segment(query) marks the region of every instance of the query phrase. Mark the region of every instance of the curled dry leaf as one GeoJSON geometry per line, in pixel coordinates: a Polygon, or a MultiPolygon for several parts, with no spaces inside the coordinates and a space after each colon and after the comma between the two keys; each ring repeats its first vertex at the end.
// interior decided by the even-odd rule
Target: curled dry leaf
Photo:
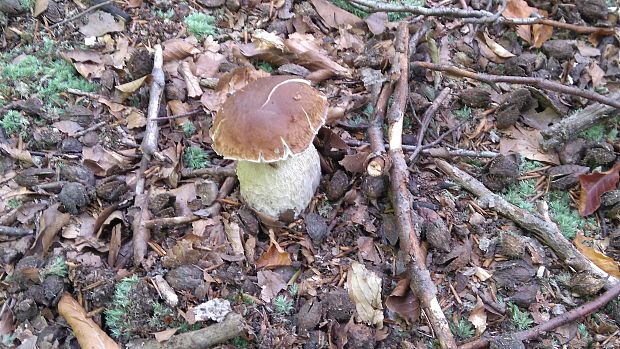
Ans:
{"type": "Polygon", "coordinates": [[[260,297],[264,302],[269,302],[282,290],[286,289],[288,283],[283,279],[281,275],[274,272],[267,270],[262,271],[258,271],[257,276],[257,280],[258,284],[261,288],[261,292],[260,297]]]}
{"type": "Polygon", "coordinates": [[[580,175],[579,180],[581,187],[578,207],[581,215],[585,217],[595,212],[600,207],[601,201],[601,195],[606,192],[615,189],[619,179],[620,163],[616,163],[609,171],[604,172],[580,175]]]}
{"type": "Polygon", "coordinates": [[[579,251],[591,261],[603,270],[614,277],[619,278],[620,276],[620,270],[617,262],[612,258],[599,251],[596,249],[586,245],[584,243],[587,239],[580,233],[578,233],[574,241],[576,246],[579,251]]]}
{"type": "Polygon", "coordinates": [[[349,12],[338,7],[326,0],[311,0],[311,1],[320,17],[322,18],[324,23],[328,26],[332,28],[338,28],[345,25],[349,25],[354,26],[363,21],[358,17],[349,12]]]}
{"type": "MultiPolygon", "coordinates": [[[[537,10],[529,6],[525,0],[508,0],[506,8],[502,14],[505,18],[527,18],[537,10]]],[[[527,25],[520,25],[516,27],[518,36],[524,40],[529,43],[532,42],[532,31],[531,26],[527,25]]]]}
{"type": "Polygon", "coordinates": [[[482,34],[485,42],[494,53],[498,56],[502,58],[507,58],[514,57],[515,55],[496,42],[485,32],[482,34]]]}
{"type": "Polygon", "coordinates": [[[288,253],[281,248],[277,242],[273,241],[268,249],[256,262],[256,268],[259,269],[268,268],[272,268],[280,266],[288,266],[292,265],[292,261],[288,253]]]}
{"type": "Polygon", "coordinates": [[[347,276],[347,286],[349,295],[355,304],[358,317],[358,320],[382,328],[383,326],[383,307],[381,299],[381,279],[374,272],[370,271],[363,265],[357,262],[353,262],[347,276]]]}
{"type": "Polygon", "coordinates": [[[41,252],[46,253],[57,234],[64,226],[68,224],[71,216],[67,213],[63,213],[58,210],[60,204],[57,203],[51,206],[43,212],[39,222],[40,229],[33,247],[33,251],[41,253],[41,252]]]}
{"type": "Polygon", "coordinates": [[[71,328],[82,349],[120,349],[120,346],[116,343],[91,319],[86,316],[86,312],[82,306],[69,294],[65,292],[58,303],[58,309],[59,313],[67,322],[71,328]]]}
{"type": "Polygon", "coordinates": [[[244,251],[243,244],[241,236],[241,230],[238,224],[234,222],[229,222],[225,220],[224,225],[225,231],[228,241],[231,245],[234,255],[243,255],[244,251]]]}

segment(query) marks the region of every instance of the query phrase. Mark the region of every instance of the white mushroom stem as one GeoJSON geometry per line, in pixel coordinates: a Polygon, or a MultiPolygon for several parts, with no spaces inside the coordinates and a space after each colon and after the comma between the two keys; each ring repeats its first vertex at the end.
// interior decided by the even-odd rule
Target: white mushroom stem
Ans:
{"type": "Polygon", "coordinates": [[[297,215],[305,209],[312,199],[320,181],[321,173],[319,156],[315,147],[311,144],[305,151],[288,159],[275,162],[265,163],[238,161],[237,166],[237,175],[240,185],[240,193],[245,202],[256,210],[275,218],[290,209],[297,215]]]}

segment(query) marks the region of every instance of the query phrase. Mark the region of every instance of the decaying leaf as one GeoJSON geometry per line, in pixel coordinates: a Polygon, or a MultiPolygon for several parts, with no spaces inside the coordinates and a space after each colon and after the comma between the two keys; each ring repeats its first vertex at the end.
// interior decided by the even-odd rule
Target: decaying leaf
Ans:
{"type": "Polygon", "coordinates": [[[396,286],[392,292],[387,298],[385,304],[388,309],[396,313],[407,321],[412,322],[416,320],[420,315],[420,307],[419,300],[414,295],[410,287],[411,277],[406,277],[406,278],[399,280],[396,286]]]}
{"type": "Polygon", "coordinates": [[[619,278],[620,276],[620,270],[617,262],[612,258],[599,251],[596,249],[586,245],[583,243],[587,240],[582,233],[578,232],[576,236],[574,241],[576,246],[579,251],[591,261],[603,270],[614,277],[619,278]]]}
{"type": "Polygon", "coordinates": [[[349,25],[353,26],[363,21],[358,17],[336,6],[330,2],[326,0],[311,0],[317,12],[321,17],[326,25],[332,28],[337,28],[344,25],[349,25]]]}
{"type": "Polygon", "coordinates": [[[67,321],[80,345],[84,349],[120,349],[120,346],[111,339],[92,319],[87,317],[84,309],[69,293],[64,293],[58,304],[58,310],[60,315],[67,321]]]}
{"type": "Polygon", "coordinates": [[[244,255],[244,250],[241,235],[241,229],[237,223],[233,222],[224,221],[224,225],[226,234],[228,241],[231,245],[234,255],[244,255]]]}
{"type": "Polygon", "coordinates": [[[619,179],[620,163],[616,163],[609,171],[604,172],[579,175],[579,181],[581,186],[578,206],[580,214],[585,217],[595,212],[600,206],[601,195],[606,192],[615,189],[619,179]]]}
{"type": "Polygon", "coordinates": [[[136,91],[142,86],[143,86],[149,75],[146,75],[140,78],[126,83],[121,85],[117,85],[116,88],[117,89],[123,92],[128,93],[132,93],[136,91]]]}
{"type": "Polygon", "coordinates": [[[40,229],[36,239],[35,245],[33,247],[33,251],[46,253],[59,231],[69,222],[71,215],[67,213],[63,213],[58,210],[60,204],[57,203],[51,206],[42,213],[39,224],[40,229]]]}
{"type": "Polygon", "coordinates": [[[486,330],[487,324],[487,317],[484,305],[480,297],[477,297],[477,302],[474,308],[469,315],[468,320],[473,324],[476,329],[476,335],[479,336],[486,330]]]}
{"type": "Polygon", "coordinates": [[[267,270],[261,270],[263,271],[258,271],[257,276],[258,286],[262,287],[261,288],[261,293],[260,298],[266,302],[270,302],[279,292],[287,288],[287,283],[280,274],[267,270]]]}
{"type": "Polygon", "coordinates": [[[105,12],[100,11],[96,11],[88,15],[88,23],[80,27],[79,30],[82,34],[88,37],[93,36],[97,37],[109,33],[114,32],[118,32],[124,30],[124,24],[115,20],[112,14],[105,12]]]}
{"type": "Polygon", "coordinates": [[[381,280],[374,272],[370,271],[363,265],[357,262],[353,262],[347,276],[347,287],[349,295],[356,307],[358,320],[381,328],[383,327],[383,307],[381,299],[381,280]]]}
{"type": "MultiPolygon", "coordinates": [[[[507,18],[528,18],[533,12],[534,14],[535,9],[529,6],[525,0],[508,0],[506,8],[502,14],[504,16],[507,18]]],[[[520,25],[516,27],[517,33],[521,38],[527,42],[532,42],[531,26],[527,25],[520,25]]]]}
{"type": "MultiPolygon", "coordinates": [[[[541,48],[543,44],[551,38],[553,33],[553,27],[551,26],[539,24],[533,24],[532,27],[532,32],[534,44],[534,47],[541,48]]],[[[544,17],[548,16],[548,12],[544,10],[538,10],[539,14],[544,17]]]]}
{"type": "Polygon", "coordinates": [[[506,135],[500,139],[500,154],[507,155],[511,153],[517,153],[528,159],[559,165],[559,160],[557,154],[543,152],[540,146],[543,139],[540,130],[529,130],[518,126],[514,126],[504,131],[506,135]]]}
{"type": "Polygon", "coordinates": [[[276,240],[274,236],[273,231],[270,230],[270,238],[271,242],[269,247],[267,251],[256,261],[256,269],[279,267],[277,266],[287,266],[292,265],[292,261],[288,253],[282,249],[276,240]]]}
{"type": "Polygon", "coordinates": [[[485,42],[494,53],[498,56],[502,58],[507,58],[514,57],[515,55],[496,42],[485,32],[482,34],[485,42]]]}

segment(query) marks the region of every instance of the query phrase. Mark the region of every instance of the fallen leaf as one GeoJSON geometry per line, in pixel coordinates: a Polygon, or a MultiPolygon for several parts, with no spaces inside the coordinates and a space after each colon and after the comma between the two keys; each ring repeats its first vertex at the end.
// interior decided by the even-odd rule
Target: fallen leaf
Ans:
{"type": "Polygon", "coordinates": [[[260,299],[266,302],[269,302],[281,291],[287,288],[287,282],[283,279],[281,275],[271,271],[267,270],[262,270],[257,272],[257,280],[258,284],[261,288],[261,292],[260,299]]]}
{"type": "Polygon", "coordinates": [[[130,112],[128,116],[126,117],[127,123],[127,128],[130,129],[145,127],[147,123],[147,120],[143,113],[136,111],[134,112],[130,112]]]}
{"type": "Polygon", "coordinates": [[[71,215],[67,213],[61,213],[58,209],[61,204],[57,203],[47,208],[47,209],[43,212],[39,221],[39,231],[36,237],[35,243],[33,246],[33,251],[40,253],[46,253],[58,233],[63,227],[69,223],[71,215]]]}
{"type": "Polygon", "coordinates": [[[3,338],[4,336],[8,336],[14,333],[15,327],[15,321],[13,312],[10,307],[4,311],[0,317],[0,338],[3,338]]]}
{"type": "Polygon", "coordinates": [[[224,219],[224,226],[226,235],[233,251],[233,255],[244,255],[244,250],[241,235],[241,230],[238,224],[234,222],[230,222],[224,219]]]}
{"type": "Polygon", "coordinates": [[[581,186],[578,207],[581,216],[585,217],[595,212],[600,207],[601,195],[608,191],[614,190],[620,178],[619,172],[620,168],[620,163],[616,163],[609,171],[589,174],[583,174],[579,176],[579,181],[581,186]]]}
{"type": "Polygon", "coordinates": [[[136,91],[141,87],[143,86],[145,81],[150,77],[150,75],[146,75],[138,79],[128,82],[124,84],[115,86],[115,88],[119,90],[120,91],[127,93],[132,93],[136,91]]]}
{"type": "Polygon", "coordinates": [[[351,266],[347,275],[347,287],[349,295],[356,307],[357,317],[359,321],[374,325],[378,328],[383,328],[383,307],[381,299],[381,278],[377,276],[374,272],[370,271],[363,265],[354,261],[351,266]]]}
{"type": "Polygon", "coordinates": [[[375,35],[379,35],[383,33],[386,29],[386,25],[388,22],[388,14],[385,12],[376,12],[371,14],[367,17],[364,20],[368,27],[371,33],[375,35]]]}
{"type": "Polygon", "coordinates": [[[193,55],[201,53],[201,51],[193,44],[183,39],[174,38],[166,41],[162,44],[163,48],[163,56],[164,62],[172,61],[177,60],[181,60],[193,55]]]}
{"type": "Polygon", "coordinates": [[[360,18],[341,8],[336,6],[330,2],[326,0],[310,0],[319,15],[323,20],[326,25],[332,28],[337,28],[344,25],[349,25],[354,26],[362,21],[360,18]]]}
{"type": "Polygon", "coordinates": [[[259,269],[268,268],[272,268],[280,266],[288,266],[292,265],[292,261],[288,253],[282,249],[276,241],[272,239],[271,243],[268,249],[256,262],[256,268],[259,269]]]}
{"type": "Polygon", "coordinates": [[[60,131],[70,136],[71,136],[77,132],[83,130],[83,127],[78,124],[77,122],[69,120],[64,120],[56,122],[51,125],[56,128],[60,131]]]}
{"type": "Polygon", "coordinates": [[[49,0],[37,0],[35,3],[33,12],[33,16],[36,17],[48,10],[49,4],[49,0]]]}
{"type": "Polygon", "coordinates": [[[587,68],[586,70],[591,79],[592,83],[592,87],[598,87],[602,85],[604,79],[605,73],[606,72],[602,69],[600,67],[596,62],[592,62],[587,68]]]}
{"type": "Polygon", "coordinates": [[[515,55],[496,42],[491,38],[489,36],[486,32],[483,32],[482,34],[485,42],[493,52],[497,55],[502,58],[506,58],[515,57],[515,55]]]}
{"type": "Polygon", "coordinates": [[[6,152],[11,158],[30,164],[34,164],[34,161],[30,153],[26,150],[14,148],[12,148],[9,144],[3,143],[1,144],[0,145],[0,149],[6,152]]]}
{"type": "MultiPolygon", "coordinates": [[[[533,24],[532,27],[532,36],[533,34],[534,47],[541,48],[543,44],[551,38],[553,33],[553,27],[551,26],[539,24],[533,24]]],[[[544,10],[538,10],[538,13],[545,18],[548,14],[548,12],[544,10]]]]}
{"type": "Polygon", "coordinates": [[[157,342],[163,342],[168,340],[169,339],[177,332],[178,328],[171,328],[173,329],[169,329],[153,333],[157,342]]]}
{"type": "Polygon", "coordinates": [[[92,319],[87,317],[84,309],[69,293],[64,293],[58,304],[58,312],[70,326],[79,344],[82,349],[120,349],[121,347],[110,338],[92,319]]]}
{"type": "MultiPolygon", "coordinates": [[[[502,14],[505,18],[529,18],[531,14],[535,12],[536,9],[529,6],[525,0],[508,0],[506,8],[502,14]]],[[[516,29],[518,36],[530,44],[532,41],[531,26],[527,25],[518,25],[516,29]]]]}
{"type": "Polygon", "coordinates": [[[500,153],[503,155],[507,155],[511,153],[517,153],[528,159],[559,165],[559,159],[556,153],[544,153],[540,147],[540,144],[543,139],[540,130],[530,130],[517,126],[513,126],[504,131],[505,135],[500,141],[500,153]]]}
{"type": "Polygon", "coordinates": [[[410,322],[414,322],[420,315],[420,305],[418,300],[414,295],[410,287],[411,278],[408,276],[403,279],[399,280],[396,286],[392,292],[387,298],[385,304],[389,310],[395,312],[404,319],[410,322]]]}
{"type": "Polygon", "coordinates": [[[477,299],[477,303],[470,313],[468,320],[473,324],[476,329],[476,335],[479,336],[486,330],[487,324],[487,317],[484,305],[480,297],[478,295],[477,299]]]}
{"type": "Polygon", "coordinates": [[[594,248],[588,246],[583,243],[587,240],[581,232],[578,232],[576,236],[574,241],[577,249],[585,256],[596,265],[607,273],[617,278],[620,278],[620,270],[617,262],[612,258],[608,256],[594,248]]]}
{"type": "Polygon", "coordinates": [[[200,82],[199,78],[194,75],[191,70],[189,62],[184,61],[180,65],[178,70],[185,82],[187,91],[189,97],[195,98],[196,97],[200,97],[203,93],[202,88],[201,90],[200,82]]]}
{"type": "Polygon", "coordinates": [[[80,33],[81,33],[87,37],[92,37],[90,36],[98,37],[108,33],[115,32],[119,32],[124,30],[124,25],[122,22],[118,22],[114,19],[113,15],[107,12],[100,11],[96,11],[88,15],[88,23],[84,25],[79,28],[80,33]]]}

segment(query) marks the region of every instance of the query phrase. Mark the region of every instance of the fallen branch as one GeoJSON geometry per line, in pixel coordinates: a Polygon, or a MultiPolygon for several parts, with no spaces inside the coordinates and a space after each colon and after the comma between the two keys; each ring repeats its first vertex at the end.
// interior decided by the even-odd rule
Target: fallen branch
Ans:
{"type": "Polygon", "coordinates": [[[48,28],[52,29],[65,24],[73,21],[89,13],[98,9],[102,9],[104,11],[123,18],[124,20],[129,21],[131,18],[127,13],[119,8],[112,3],[116,0],[106,0],[85,9],[85,10],[71,17],[54,24],[48,28]]]}
{"type": "Polygon", "coordinates": [[[536,238],[551,249],[562,261],[575,270],[590,272],[607,280],[606,287],[609,288],[618,282],[616,278],[608,274],[601,269],[580,253],[562,234],[556,224],[545,220],[533,214],[511,204],[500,196],[492,192],[488,189],[480,182],[465,172],[457,168],[442,160],[436,159],[435,163],[437,167],[449,176],[458,184],[473,194],[477,196],[481,207],[487,207],[492,209],[513,221],[527,231],[532,233],[536,238]]]}
{"type": "Polygon", "coordinates": [[[31,229],[14,227],[8,226],[0,225],[0,234],[9,236],[18,237],[33,235],[33,231],[31,229]]]}
{"type": "Polygon", "coordinates": [[[441,6],[430,8],[403,3],[395,2],[388,2],[373,0],[348,0],[351,4],[362,9],[367,12],[403,12],[430,17],[443,17],[464,18],[463,23],[499,23],[507,25],[526,25],[541,24],[573,31],[582,34],[599,33],[605,35],[614,35],[614,28],[579,26],[552,20],[541,17],[517,18],[508,18],[500,16],[506,7],[506,0],[501,0],[500,6],[497,12],[493,13],[483,10],[472,10],[441,6]]]}
{"type": "Polygon", "coordinates": [[[377,177],[383,175],[390,167],[389,159],[387,156],[384,145],[383,134],[383,124],[389,97],[392,91],[392,83],[384,84],[374,109],[373,118],[369,126],[367,131],[371,149],[371,152],[368,163],[366,167],[367,172],[370,176],[377,177]]]}
{"type": "Polygon", "coordinates": [[[158,342],[157,340],[135,341],[127,344],[127,348],[171,349],[197,349],[208,348],[225,342],[242,334],[244,330],[244,321],[241,315],[234,313],[229,313],[223,321],[209,326],[202,329],[185,333],[174,335],[166,341],[162,342],[158,342]]]}
{"type": "MultiPolygon", "coordinates": [[[[449,149],[438,147],[429,148],[429,144],[421,147],[422,148],[421,153],[428,156],[444,158],[449,158],[462,156],[466,157],[470,157],[493,158],[499,155],[499,153],[491,151],[478,151],[463,149],[455,148],[449,149]]],[[[371,143],[355,140],[346,140],[345,142],[347,145],[356,147],[363,146],[367,146],[371,143]]],[[[412,145],[402,145],[402,149],[405,151],[414,151],[418,148],[412,145]]]]}
{"type": "Polygon", "coordinates": [[[620,109],[620,101],[617,99],[610,98],[591,91],[575,87],[565,85],[542,78],[527,77],[494,75],[481,73],[477,73],[458,68],[454,66],[435,64],[427,62],[412,62],[414,66],[428,69],[436,71],[442,71],[454,76],[469,78],[487,83],[505,83],[518,84],[532,86],[545,90],[549,90],[557,92],[581,97],[620,109]]]}
{"type": "MultiPolygon", "coordinates": [[[[567,141],[574,138],[578,134],[594,125],[602,122],[610,118],[620,115],[620,109],[602,104],[592,104],[580,111],[566,118],[546,129],[541,132],[545,139],[542,144],[543,150],[560,150],[560,148],[567,141]]],[[[620,100],[620,91],[609,97],[616,101],[620,100]]]]}
{"type": "Polygon", "coordinates": [[[150,86],[150,94],[147,117],[147,125],[144,137],[141,146],[143,155],[137,177],[134,202],[134,208],[136,212],[132,224],[133,259],[135,266],[139,266],[142,262],[146,254],[150,237],[150,232],[146,222],[150,220],[150,214],[148,208],[148,194],[144,193],[145,182],[146,180],[144,174],[148,168],[151,158],[155,155],[158,148],[159,131],[156,119],[159,113],[159,109],[164,87],[165,81],[163,70],[163,53],[161,45],[155,45],[154,63],[152,73],[153,80],[150,86]]]}
{"type": "Polygon", "coordinates": [[[236,177],[235,166],[228,166],[226,167],[215,167],[199,169],[186,169],[182,170],[181,174],[183,178],[189,178],[206,176],[207,175],[211,176],[236,177]]]}
{"type": "Polygon", "coordinates": [[[416,148],[409,158],[412,167],[413,166],[417,157],[423,148],[422,149],[422,144],[426,130],[427,130],[431,120],[433,116],[441,105],[447,100],[449,100],[451,89],[447,87],[442,90],[435,100],[434,100],[432,105],[428,107],[424,114],[421,124],[418,131],[418,135],[416,148]]]}
{"type": "MultiPolygon", "coordinates": [[[[578,319],[594,312],[601,308],[620,295],[620,282],[606,292],[597,298],[580,306],[547,321],[539,325],[527,330],[514,333],[510,335],[513,338],[522,341],[532,340],[538,337],[543,333],[553,330],[577,320],[578,319]]],[[[494,340],[485,338],[481,338],[472,342],[466,343],[458,347],[458,349],[476,349],[485,348],[494,340]]]]}
{"type": "Polygon", "coordinates": [[[412,218],[411,196],[408,187],[409,173],[402,148],[402,134],[404,113],[406,108],[409,89],[409,57],[408,53],[409,31],[406,23],[400,22],[394,44],[396,52],[393,68],[398,70],[398,78],[393,96],[393,102],[387,113],[389,124],[388,132],[389,144],[389,155],[392,160],[392,166],[390,170],[391,198],[396,217],[400,243],[399,257],[403,263],[410,271],[412,276],[411,287],[426,313],[442,348],[456,348],[456,344],[440,305],[436,297],[436,288],[425,265],[426,258],[420,246],[412,218]]]}
{"type": "Polygon", "coordinates": [[[160,218],[148,220],[145,222],[145,226],[147,229],[158,228],[181,225],[191,223],[200,219],[200,216],[188,216],[190,217],[182,216],[177,216],[179,217],[160,218]]]}

